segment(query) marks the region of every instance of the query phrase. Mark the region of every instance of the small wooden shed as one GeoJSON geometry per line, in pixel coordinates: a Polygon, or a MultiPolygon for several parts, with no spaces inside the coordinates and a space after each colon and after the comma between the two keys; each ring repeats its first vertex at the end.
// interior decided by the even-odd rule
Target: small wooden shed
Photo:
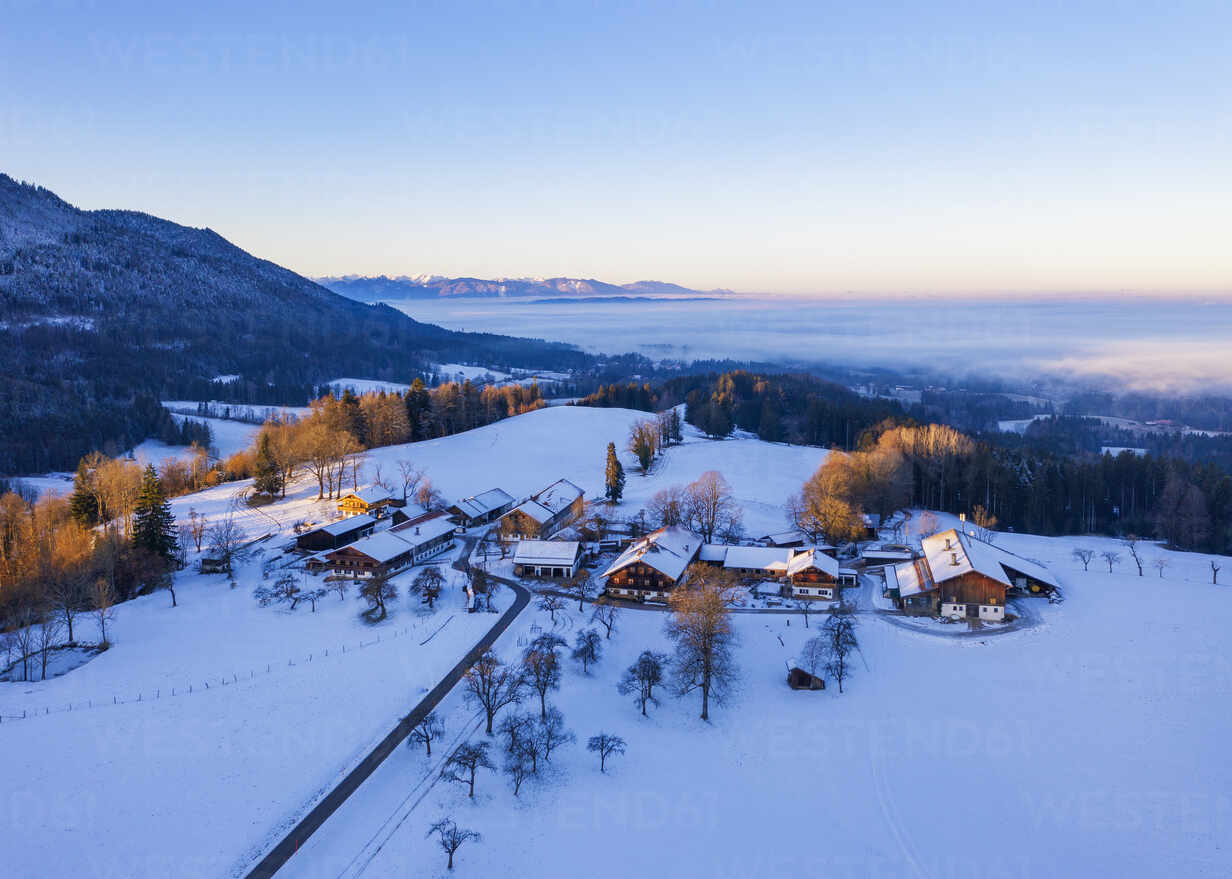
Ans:
{"type": "Polygon", "coordinates": [[[794,690],[825,690],[825,680],[796,666],[791,666],[787,674],[787,683],[794,690]]]}

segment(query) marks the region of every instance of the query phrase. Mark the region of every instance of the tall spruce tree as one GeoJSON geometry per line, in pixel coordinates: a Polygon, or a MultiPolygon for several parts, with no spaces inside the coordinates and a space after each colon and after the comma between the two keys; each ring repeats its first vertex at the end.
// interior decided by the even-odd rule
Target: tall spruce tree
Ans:
{"type": "Polygon", "coordinates": [[[175,521],[160,480],[152,465],[147,465],[143,475],[141,491],[136,505],[133,538],[134,545],[145,549],[165,559],[169,562],[174,558],[176,539],[175,521]]]}
{"type": "Polygon", "coordinates": [[[84,527],[92,528],[100,522],[100,513],[97,495],[93,489],[92,484],[93,476],[84,459],[79,462],[74,482],[74,489],[69,502],[71,514],[76,521],[84,527]]]}
{"type": "Polygon", "coordinates": [[[281,469],[275,461],[271,448],[269,433],[262,432],[258,441],[257,451],[254,466],[254,492],[272,497],[276,496],[283,488],[283,479],[281,469]]]}
{"type": "Polygon", "coordinates": [[[607,448],[607,454],[605,474],[605,491],[607,499],[615,503],[619,503],[623,495],[625,480],[623,468],[617,455],[614,443],[610,442],[607,448]]]}

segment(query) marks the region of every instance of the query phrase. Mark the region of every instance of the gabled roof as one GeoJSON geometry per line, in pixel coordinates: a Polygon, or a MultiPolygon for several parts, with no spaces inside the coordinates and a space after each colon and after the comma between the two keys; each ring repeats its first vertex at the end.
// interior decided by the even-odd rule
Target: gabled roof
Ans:
{"type": "Polygon", "coordinates": [[[453,506],[469,518],[477,518],[488,514],[495,510],[513,502],[514,498],[506,492],[499,488],[493,488],[476,495],[457,501],[453,506]]]}
{"type": "Polygon", "coordinates": [[[791,530],[765,535],[759,538],[773,546],[784,546],[791,543],[802,543],[806,541],[805,535],[800,530],[791,530]]]}
{"type": "Polygon", "coordinates": [[[725,544],[715,544],[707,543],[702,545],[698,557],[699,561],[722,563],[726,556],[729,546],[725,544]]]}
{"type": "Polygon", "coordinates": [[[368,556],[379,564],[384,564],[400,556],[411,552],[413,548],[411,544],[389,531],[382,531],[371,535],[329,554],[344,552],[358,552],[368,556]]]}
{"type": "Polygon", "coordinates": [[[373,517],[366,514],[340,519],[313,530],[324,533],[337,537],[358,529],[374,526],[377,520],[373,517]]]}
{"type": "Polygon", "coordinates": [[[942,583],[965,574],[975,572],[994,580],[1008,587],[1013,585],[1001,565],[996,549],[989,544],[969,538],[953,528],[922,539],[921,544],[933,582],[942,583]]]}
{"type": "Polygon", "coordinates": [[[455,526],[442,511],[433,511],[413,518],[392,528],[389,532],[395,535],[410,545],[417,547],[429,541],[455,530],[455,526]]]}
{"type": "Polygon", "coordinates": [[[601,576],[605,578],[633,564],[640,562],[673,580],[678,580],[700,551],[701,539],[685,529],[673,526],[656,530],[630,545],[601,576]]]}
{"type": "Polygon", "coordinates": [[[764,547],[728,546],[724,561],[724,568],[731,569],[762,569],[770,571],[786,571],[792,551],[786,548],[764,547]]]}
{"type": "Polygon", "coordinates": [[[932,591],[936,589],[937,585],[929,575],[926,561],[922,559],[885,568],[887,588],[892,589],[897,588],[902,599],[918,594],[932,591]]]}
{"type": "Polygon", "coordinates": [[[804,552],[798,553],[787,564],[787,574],[791,576],[810,568],[815,568],[832,577],[837,579],[839,572],[839,564],[837,560],[818,549],[811,549],[804,552]]]}
{"type": "Polygon", "coordinates": [[[525,502],[516,507],[512,512],[522,513],[541,525],[553,519],[554,512],[543,505],[532,499],[525,502]]]}
{"type": "Polygon", "coordinates": [[[518,543],[514,558],[514,564],[558,565],[571,565],[576,561],[580,548],[579,541],[565,541],[522,539],[518,543]]]}
{"type": "Polygon", "coordinates": [[[391,493],[382,487],[373,485],[361,489],[349,491],[342,495],[339,500],[344,498],[353,496],[358,498],[367,504],[372,504],[391,499],[392,497],[391,493]]]}
{"type": "Polygon", "coordinates": [[[584,490],[566,479],[560,479],[533,495],[532,499],[555,515],[568,507],[578,498],[584,495],[584,490]]]}

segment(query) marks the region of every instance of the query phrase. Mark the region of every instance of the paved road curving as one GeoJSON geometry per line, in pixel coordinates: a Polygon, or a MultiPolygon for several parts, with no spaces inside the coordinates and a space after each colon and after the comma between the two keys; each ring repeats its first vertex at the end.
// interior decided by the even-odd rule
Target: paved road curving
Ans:
{"type": "MultiPolygon", "coordinates": [[[[266,854],[264,858],[246,874],[247,879],[266,879],[273,876],[324,823],[395,750],[428,713],[432,711],[462,678],[472,665],[512,623],[529,603],[532,593],[519,583],[505,578],[492,577],[515,592],[514,603],[448,674],[393,728],[390,733],[266,854]]],[[[473,540],[468,538],[464,543],[465,552],[453,566],[457,569],[473,547],[473,540]]]]}

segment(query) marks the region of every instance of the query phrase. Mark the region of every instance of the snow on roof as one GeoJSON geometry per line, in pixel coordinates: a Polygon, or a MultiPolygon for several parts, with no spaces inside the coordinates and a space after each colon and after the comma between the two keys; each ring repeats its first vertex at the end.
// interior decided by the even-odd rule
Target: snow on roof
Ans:
{"type": "Polygon", "coordinates": [[[775,546],[782,546],[791,543],[803,543],[806,539],[804,534],[798,530],[791,530],[765,535],[761,539],[775,546]]]}
{"type": "Polygon", "coordinates": [[[776,570],[786,570],[786,566],[791,556],[791,551],[787,549],[771,547],[728,546],[723,566],[728,569],[753,569],[774,570],[773,565],[778,561],[784,566],[776,570]]]}
{"type": "Polygon", "coordinates": [[[886,584],[889,589],[898,588],[900,597],[905,598],[913,595],[930,591],[936,588],[936,584],[932,580],[922,559],[885,568],[886,584]]]}
{"type": "Polygon", "coordinates": [[[839,565],[836,559],[817,549],[811,549],[804,552],[798,553],[793,557],[787,565],[787,572],[789,576],[794,575],[811,567],[815,568],[832,577],[837,578],[839,574],[839,565]]]}
{"type": "Polygon", "coordinates": [[[909,560],[913,557],[913,553],[908,549],[904,548],[898,549],[868,548],[861,551],[860,556],[862,559],[880,561],[904,561],[909,560]]]}
{"type": "Polygon", "coordinates": [[[532,499],[550,511],[554,515],[565,509],[578,498],[584,495],[584,490],[566,479],[560,479],[535,494],[532,499]]]}
{"type": "Polygon", "coordinates": [[[553,511],[543,505],[532,499],[525,502],[515,508],[513,512],[518,512],[522,513],[538,523],[542,524],[551,520],[554,515],[553,511]]]}
{"type": "Polygon", "coordinates": [[[685,529],[674,526],[660,529],[636,541],[625,550],[601,576],[605,578],[639,561],[673,580],[678,580],[688,566],[699,553],[701,545],[700,538],[685,529]]]}
{"type": "Polygon", "coordinates": [[[361,489],[346,492],[341,498],[354,497],[358,498],[367,504],[371,504],[390,499],[391,495],[389,491],[379,486],[372,485],[361,489]]]}
{"type": "Polygon", "coordinates": [[[316,531],[326,533],[332,536],[337,536],[348,533],[354,530],[375,525],[377,520],[373,517],[365,514],[341,519],[315,529],[316,531]]]}
{"type": "Polygon", "coordinates": [[[390,533],[394,533],[398,538],[411,545],[417,547],[429,541],[455,530],[455,526],[442,511],[436,511],[413,518],[390,529],[390,533]]]}
{"type": "Polygon", "coordinates": [[[940,583],[971,572],[979,573],[1008,587],[1012,585],[1000,562],[997,552],[992,546],[959,533],[955,528],[922,539],[921,544],[933,581],[940,583]]]}
{"type": "Polygon", "coordinates": [[[458,501],[453,505],[469,518],[478,518],[512,502],[514,498],[506,492],[499,488],[493,488],[479,494],[458,501]]]}
{"type": "Polygon", "coordinates": [[[379,564],[387,563],[400,556],[411,552],[413,548],[411,544],[389,531],[384,531],[373,534],[345,547],[344,550],[350,550],[362,553],[372,558],[379,564]]]}
{"type": "Polygon", "coordinates": [[[578,541],[566,541],[523,539],[518,542],[513,564],[570,565],[577,561],[580,545],[578,541]]]}
{"type": "Polygon", "coordinates": [[[707,543],[702,545],[699,555],[699,561],[708,562],[715,562],[722,563],[729,548],[726,544],[711,544],[707,543]]]}
{"type": "Polygon", "coordinates": [[[781,595],[782,585],[776,582],[767,582],[763,581],[755,585],[752,589],[753,593],[759,595],[769,595],[777,596],[781,595]]]}

